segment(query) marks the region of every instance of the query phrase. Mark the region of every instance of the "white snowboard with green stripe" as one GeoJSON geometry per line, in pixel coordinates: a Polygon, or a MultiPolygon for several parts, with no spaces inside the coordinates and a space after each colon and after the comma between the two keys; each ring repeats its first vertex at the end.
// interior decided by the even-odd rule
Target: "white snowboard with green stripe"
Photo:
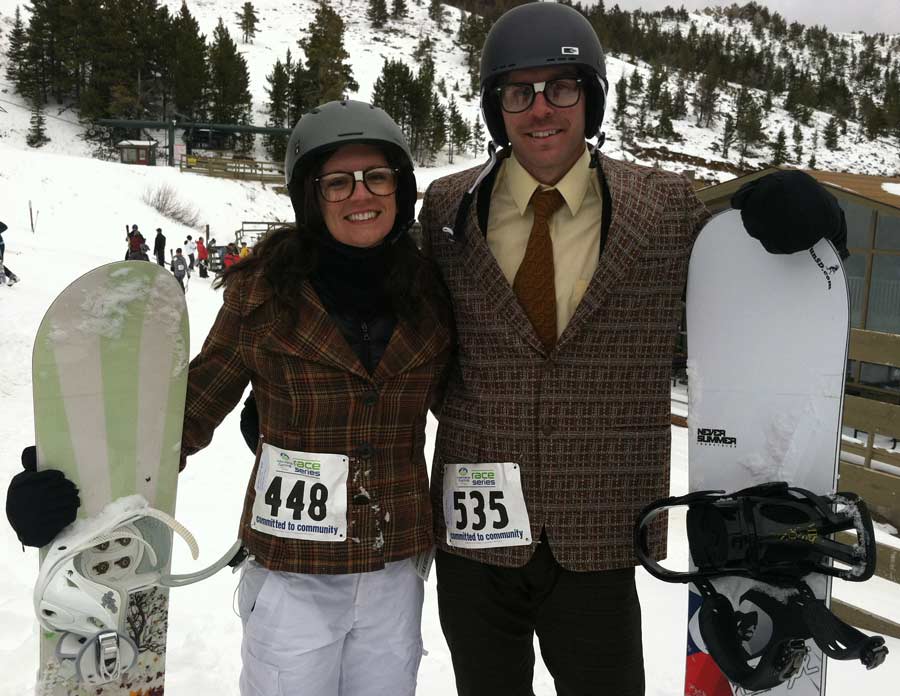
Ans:
{"type": "MultiPolygon", "coordinates": [[[[58,468],[78,486],[81,502],[78,517],[94,516],[108,503],[126,495],[140,494],[154,507],[172,515],[174,511],[189,357],[188,317],[183,293],[174,277],[156,263],[129,261],[105,265],[89,272],[67,287],[50,306],[39,328],[33,351],[33,387],[38,469],[58,468]]],[[[84,688],[54,656],[60,634],[42,632],[38,696],[163,696],[168,595],[161,587],[135,595],[129,606],[129,631],[140,652],[138,662],[118,685],[84,688]]]]}

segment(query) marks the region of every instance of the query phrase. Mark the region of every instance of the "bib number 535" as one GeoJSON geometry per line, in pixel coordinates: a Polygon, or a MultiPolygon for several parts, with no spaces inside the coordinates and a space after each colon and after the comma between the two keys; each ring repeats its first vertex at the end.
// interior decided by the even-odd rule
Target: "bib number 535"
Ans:
{"type": "Polygon", "coordinates": [[[509,523],[509,517],[506,506],[503,502],[504,493],[500,491],[469,490],[469,491],[453,491],[453,508],[459,515],[455,522],[456,528],[460,530],[468,528],[470,516],[472,518],[471,529],[475,531],[480,531],[485,529],[488,523],[488,514],[490,512],[492,529],[501,530],[507,527],[509,523]],[[484,499],[487,492],[487,501],[484,499]]]}

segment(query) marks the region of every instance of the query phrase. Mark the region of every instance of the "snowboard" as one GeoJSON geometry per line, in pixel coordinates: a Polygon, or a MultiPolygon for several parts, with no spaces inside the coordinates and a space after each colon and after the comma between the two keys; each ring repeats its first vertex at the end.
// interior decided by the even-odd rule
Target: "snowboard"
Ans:
{"type": "MultiPolygon", "coordinates": [[[[768,481],[781,481],[822,494],[834,493],[836,485],[849,328],[849,299],[847,283],[839,257],[829,241],[821,240],[812,249],[788,255],[770,254],[744,230],[739,212],[730,210],[715,216],[702,230],[692,250],[687,284],[689,489],[735,491],[768,481]]],[[[690,585],[685,696],[735,696],[749,693],[729,681],[707,652],[697,624],[702,597],[694,585],[690,585]]],[[[758,654],[771,636],[771,622],[758,608],[740,600],[745,591],[762,583],[741,577],[712,580],[717,590],[728,597],[737,613],[747,621],[744,646],[750,656],[758,654]]],[[[810,650],[799,673],[775,688],[762,692],[774,696],[811,696],[825,693],[826,659],[812,640],[808,640],[810,650]]],[[[830,580],[816,574],[806,579],[818,597],[830,601],[830,580]]]]}
{"type": "MultiPolygon", "coordinates": [[[[184,296],[175,278],[156,263],[124,261],[101,266],[78,278],[55,299],[40,324],[33,349],[33,393],[38,469],[59,468],[80,490],[79,518],[94,516],[113,500],[139,493],[151,506],[173,515],[174,511],[189,358],[188,319],[184,296]]],[[[165,588],[155,587],[131,595],[127,611],[129,633],[139,652],[137,663],[118,682],[95,687],[79,684],[73,663],[56,657],[61,634],[41,629],[36,696],[162,696],[164,689],[168,594],[165,588]]],[[[171,533],[168,548],[156,549],[169,565],[171,558],[171,533]]]]}

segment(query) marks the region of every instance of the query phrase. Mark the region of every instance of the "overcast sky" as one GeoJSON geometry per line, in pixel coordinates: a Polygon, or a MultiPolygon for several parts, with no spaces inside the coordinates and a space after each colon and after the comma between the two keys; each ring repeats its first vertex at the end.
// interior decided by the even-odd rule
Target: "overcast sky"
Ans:
{"type": "MultiPolygon", "coordinates": [[[[881,32],[900,33],[900,0],[757,0],[758,3],[782,15],[788,22],[797,21],[807,25],[825,25],[833,32],[847,32],[859,30],[869,33],[881,32]]],[[[656,10],[664,8],[667,4],[676,8],[681,5],[690,10],[716,5],[746,4],[743,0],[605,0],[606,8],[618,4],[621,9],[631,10],[637,8],[656,10]]],[[[595,4],[597,0],[581,0],[582,4],[595,4]]]]}

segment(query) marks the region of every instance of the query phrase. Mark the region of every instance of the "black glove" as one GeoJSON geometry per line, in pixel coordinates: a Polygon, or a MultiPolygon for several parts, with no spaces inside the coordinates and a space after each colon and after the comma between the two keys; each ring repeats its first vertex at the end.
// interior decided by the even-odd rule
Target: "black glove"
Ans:
{"type": "Polygon", "coordinates": [[[731,199],[732,207],[741,211],[742,221],[749,234],[760,241],[769,253],[789,254],[808,249],[824,237],[832,242],[843,260],[849,256],[847,249],[847,228],[844,213],[835,197],[811,176],[798,170],[787,170],[773,173],[744,184],[731,199]]]}
{"type": "Polygon", "coordinates": [[[29,546],[40,547],[49,543],[62,529],[75,520],[80,501],[77,487],[61,471],[52,469],[36,472],[36,447],[30,446],[23,450],[21,459],[24,471],[14,476],[8,488],[6,507],[7,517],[22,544],[29,546]]]}
{"type": "Polygon", "coordinates": [[[251,391],[244,403],[240,418],[240,427],[242,435],[247,445],[252,452],[256,452],[259,436],[259,418],[254,393],[251,391]]]}

